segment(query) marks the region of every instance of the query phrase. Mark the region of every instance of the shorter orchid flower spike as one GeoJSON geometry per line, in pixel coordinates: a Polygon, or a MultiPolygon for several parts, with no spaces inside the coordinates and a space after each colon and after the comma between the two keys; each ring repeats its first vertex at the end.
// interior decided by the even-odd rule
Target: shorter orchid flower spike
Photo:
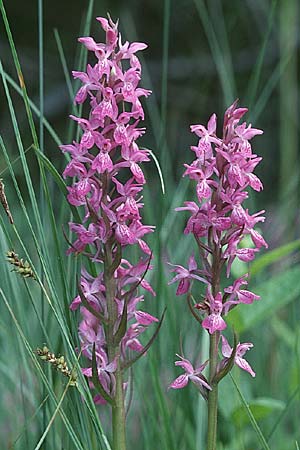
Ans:
{"type": "MultiPolygon", "coordinates": [[[[234,363],[242,369],[248,372],[253,377],[255,377],[255,373],[248,362],[243,358],[244,354],[253,347],[253,343],[238,343],[234,360],[234,363]]],[[[223,360],[221,364],[225,362],[229,359],[231,355],[233,350],[230,346],[226,338],[223,335],[221,336],[222,340],[222,353],[225,358],[223,360]]]]}
{"type": "Polygon", "coordinates": [[[190,361],[189,361],[181,356],[177,354],[177,355],[181,360],[175,362],[175,365],[182,367],[185,371],[185,373],[176,378],[169,386],[169,388],[178,389],[184,388],[188,384],[189,380],[197,386],[200,387],[204,387],[209,390],[211,390],[210,386],[207,382],[205,377],[202,374],[202,372],[206,366],[208,362],[207,361],[195,370],[190,361]]]}
{"type": "MultiPolygon", "coordinates": [[[[216,385],[231,371],[234,363],[254,377],[255,373],[247,361],[243,358],[246,352],[253,347],[253,343],[239,343],[235,332],[233,349],[222,335],[227,326],[226,316],[232,309],[241,304],[249,305],[259,300],[260,296],[247,289],[249,274],[236,278],[232,270],[232,264],[239,261],[246,263],[253,261],[259,251],[268,245],[258,230],[255,229],[256,225],[265,221],[264,210],[252,214],[245,205],[251,189],[259,193],[263,188],[263,184],[254,172],[262,158],[253,152],[251,139],[262,134],[262,130],[254,128],[241,120],[249,109],[239,108],[237,99],[224,113],[223,127],[217,126],[217,115],[212,113],[206,126],[200,124],[191,126],[191,131],[197,139],[190,149],[194,152],[193,161],[184,164],[185,169],[183,175],[189,178],[194,189],[193,197],[185,200],[182,205],[174,209],[188,214],[183,233],[193,235],[196,244],[195,256],[190,257],[188,268],[178,265],[173,265],[174,278],[168,284],[178,282],[176,295],[186,294],[187,307],[199,326],[209,333],[209,381],[213,392],[216,385]],[[224,276],[234,279],[230,286],[223,286],[224,276]],[[223,356],[219,357],[219,347],[222,343],[223,356]],[[244,248],[244,237],[248,238],[249,244],[244,248]],[[198,281],[205,285],[201,290],[198,281]]],[[[176,364],[182,367],[186,372],[173,381],[170,387],[180,389],[196,376],[197,383],[203,384],[203,379],[190,363],[182,357],[176,364]]],[[[209,418],[208,422],[209,438],[215,433],[215,410],[217,410],[217,401],[208,402],[209,418]]],[[[198,389],[206,401],[211,397],[208,387],[198,389]]],[[[210,447],[216,447],[215,441],[210,447]]]]}

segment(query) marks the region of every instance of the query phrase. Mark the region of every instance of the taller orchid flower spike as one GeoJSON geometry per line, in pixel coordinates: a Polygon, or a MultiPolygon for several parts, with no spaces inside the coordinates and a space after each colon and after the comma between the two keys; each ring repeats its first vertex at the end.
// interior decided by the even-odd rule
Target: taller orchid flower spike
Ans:
{"type": "Polygon", "coordinates": [[[96,43],[92,37],[83,37],[78,40],[94,55],[94,65],[87,64],[86,72],[73,71],[74,78],[81,80],[82,84],[75,97],[76,104],[89,103],[87,118],[70,116],[82,129],[80,141],[61,146],[62,151],[70,153],[71,159],[63,173],[64,177],[71,177],[74,181],[68,189],[68,200],[71,205],[81,208],[83,215],[82,223],[69,223],[70,230],[77,236],[67,252],[86,256],[91,264],[82,268],[81,279],[78,287],[79,293],[70,306],[73,311],[80,307],[82,320],[78,328],[82,353],[87,359],[87,367],[82,371],[89,379],[91,388],[97,391],[94,399],[96,403],[110,403],[112,410],[113,450],[125,450],[125,427],[124,390],[126,386],[124,370],[132,365],[151,345],[159,327],[145,347],[140,341],[140,336],[150,325],[159,320],[148,313],[139,310],[139,306],[144,300],[144,291],[155,294],[151,286],[144,278],[147,270],[153,268],[150,264],[152,254],[143,237],[154,231],[154,227],[143,224],[141,214],[143,205],[141,192],[146,181],[140,164],[149,160],[148,151],[139,147],[137,141],[146,131],[138,125],[145,116],[140,98],[149,96],[150,91],[139,87],[141,76],[141,65],[135,53],[148,47],[143,43],[122,43],[117,24],[110,19],[99,17],[99,22],[106,35],[105,43],[96,43]],[[144,256],[133,263],[125,259],[127,248],[136,244],[144,256]]]}
{"type": "MultiPolygon", "coordinates": [[[[230,310],[240,304],[250,304],[259,299],[259,296],[242,287],[248,284],[248,274],[234,281],[232,285],[221,289],[221,277],[223,272],[229,279],[232,264],[236,258],[245,262],[252,261],[259,250],[267,244],[259,232],[253,228],[257,223],[264,221],[263,210],[251,215],[243,205],[248,196],[248,187],[258,191],[262,190],[262,183],[253,171],[262,158],[252,152],[250,141],[254,136],[262,134],[261,130],[253,128],[245,122],[239,124],[247,109],[237,107],[237,100],[225,111],[222,138],[216,135],[217,119],[215,113],[211,116],[206,127],[199,125],[191,125],[191,131],[199,137],[198,145],[190,147],[195,154],[195,159],[189,164],[185,164],[184,176],[188,176],[196,185],[197,202],[188,201],[176,211],[188,211],[190,215],[183,233],[193,235],[196,241],[201,267],[197,265],[196,259],[193,254],[189,259],[188,269],[178,265],[172,270],[177,274],[170,283],[179,281],[176,295],[186,294],[189,308],[195,318],[210,335],[209,368],[209,376],[207,380],[201,372],[201,394],[208,399],[208,423],[207,450],[216,449],[218,383],[231,369],[234,363],[255,377],[254,371],[246,360],[241,357],[254,345],[250,343],[242,344],[235,342],[232,349],[223,335],[222,337],[222,351],[224,358],[219,360],[218,353],[221,334],[227,327],[225,317],[230,310]],[[192,291],[196,282],[204,283],[205,288],[204,300],[193,303],[194,296],[192,291]],[[251,236],[252,246],[246,248],[241,245],[243,238],[247,235],[251,236]]],[[[173,382],[169,387],[178,389],[184,387],[194,375],[191,363],[184,358],[185,364],[184,368],[187,374],[178,377],[185,382],[173,382]]],[[[199,297],[199,291],[195,296],[199,297]]]]}

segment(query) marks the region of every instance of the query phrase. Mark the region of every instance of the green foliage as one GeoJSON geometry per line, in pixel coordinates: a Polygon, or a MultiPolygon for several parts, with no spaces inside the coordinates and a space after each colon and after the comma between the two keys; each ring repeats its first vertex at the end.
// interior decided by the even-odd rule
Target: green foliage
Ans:
{"type": "MultiPolygon", "coordinates": [[[[281,401],[276,400],[271,398],[257,398],[249,403],[249,407],[256,421],[260,421],[260,420],[272,415],[278,411],[283,411],[285,404],[281,401]]],[[[239,406],[233,411],[231,415],[231,419],[237,427],[243,427],[247,425],[249,420],[247,415],[243,406],[239,406]]]]}
{"type": "Polygon", "coordinates": [[[230,323],[235,326],[237,332],[241,333],[258,325],[261,321],[266,321],[281,308],[298,298],[300,294],[300,285],[298,281],[300,276],[300,265],[297,265],[256,286],[253,284],[253,289],[263,300],[258,300],[255,304],[255,308],[252,308],[248,305],[235,309],[229,314],[228,318],[230,323]]]}
{"type": "MultiPolygon", "coordinates": [[[[279,12],[277,2],[251,2],[252,7],[238,1],[230,12],[221,0],[206,2],[201,0],[172,2],[165,0],[163,7],[152,4],[159,17],[163,15],[162,46],[163,62],[160,97],[153,95],[148,104],[152,138],[143,144],[152,149],[157,158],[150,168],[145,167],[149,182],[144,198],[146,222],[157,225],[157,232],[152,237],[155,266],[152,282],[158,295],[152,302],[149,311],[160,316],[167,305],[164,321],[154,344],[129,373],[128,447],[146,450],[201,450],[205,447],[206,406],[202,398],[190,386],[181,392],[167,391],[167,385],[179,374],[174,365],[175,354],[183,350],[186,357],[207,356],[207,336],[190,315],[182,298],[175,298],[175,290],[167,285],[169,275],[165,260],[185,264],[194,242],[182,233],[185,220],[185,213],[175,213],[174,208],[191,198],[187,179],[180,179],[183,169],[178,162],[185,160],[190,142],[186,136],[189,122],[202,122],[222,103],[227,104],[237,96],[249,99],[253,106],[251,119],[258,125],[273,104],[278,84],[283,91],[282,77],[286,70],[293,70],[291,51],[285,52],[274,64],[272,71],[265,67],[279,12]],[[192,16],[194,49],[178,47],[178,51],[187,52],[201,64],[200,44],[206,46],[214,65],[212,85],[206,79],[209,75],[185,80],[186,90],[168,78],[174,67],[169,58],[175,33],[192,16]],[[252,63],[245,86],[235,57],[243,27],[240,15],[257,14],[257,32],[250,47],[244,46],[252,63]],[[181,117],[181,110],[172,106],[175,98],[179,104],[183,97],[186,109],[191,108],[191,118],[181,117]],[[196,81],[197,92],[189,90],[196,81]],[[254,45],[259,51],[251,53],[254,45]]],[[[1,127],[0,145],[2,153],[0,178],[4,178],[6,195],[14,220],[13,226],[1,210],[0,217],[1,286],[0,291],[0,422],[4,431],[2,447],[20,450],[63,448],[67,450],[110,450],[110,434],[105,407],[95,407],[86,381],[79,370],[86,363],[78,353],[77,315],[69,311],[69,304],[77,292],[76,274],[80,272],[80,257],[65,257],[67,245],[61,227],[74,218],[80,220],[77,210],[66,202],[66,185],[60,174],[65,160],[56,147],[66,138],[58,121],[46,120],[43,100],[37,106],[29,96],[14,41],[14,23],[9,24],[2,0],[0,4],[7,44],[17,76],[13,75],[5,57],[0,63],[0,72],[13,135],[1,127]],[[39,360],[34,350],[45,345],[58,355],[65,354],[70,368],[77,368],[78,387],[68,386],[68,381],[39,360]],[[8,250],[13,250],[27,261],[36,277],[24,279],[12,272],[4,257],[8,250]],[[36,118],[39,122],[39,133],[36,128],[36,118]]],[[[299,324],[300,268],[298,256],[300,242],[294,232],[295,210],[287,210],[283,216],[278,199],[283,193],[270,189],[276,159],[272,147],[276,135],[274,126],[266,129],[267,137],[264,154],[266,161],[266,205],[256,205],[266,209],[270,228],[264,226],[264,233],[272,248],[250,265],[251,281],[249,288],[262,297],[253,305],[243,305],[229,313],[228,319],[243,341],[250,339],[256,344],[249,357],[257,375],[255,380],[234,368],[232,380],[228,376],[220,384],[219,449],[235,450],[261,448],[279,450],[298,447],[299,387],[299,324]],[[271,218],[281,229],[289,231],[288,238],[276,233],[271,218]]],[[[116,1],[95,6],[89,0],[79,35],[88,35],[93,15],[105,15],[107,8],[113,8],[123,19],[124,37],[137,41],[145,38],[136,28],[138,21],[116,1]]],[[[59,29],[55,34],[58,56],[65,80],[70,98],[78,86],[70,78],[70,61],[64,49],[67,45],[59,29]]],[[[144,59],[145,76],[143,85],[159,93],[155,70],[144,59]]],[[[87,54],[82,47],[72,67],[79,70],[85,66],[87,54]]],[[[297,184],[288,191],[294,205],[297,198],[297,184]]],[[[69,142],[77,132],[72,125],[67,132],[69,142]]],[[[39,70],[39,85],[43,77],[44,68],[41,62],[39,70]]],[[[244,272],[249,269],[242,263],[236,270],[244,272]]],[[[283,155],[290,150],[287,145],[279,150],[283,155]]],[[[74,113],[77,108],[70,101],[69,110],[74,113]]],[[[153,28],[154,18],[149,17],[149,29],[153,28]]],[[[288,91],[297,92],[297,87],[291,84],[288,91]]],[[[289,136],[286,120],[283,136],[289,136]]],[[[43,41],[40,27],[40,50],[43,41]]]]}
{"type": "Polygon", "coordinates": [[[250,272],[252,276],[253,276],[265,269],[272,264],[279,262],[286,257],[290,255],[300,248],[300,239],[296,239],[298,240],[293,241],[269,251],[256,259],[251,265],[250,272]]]}

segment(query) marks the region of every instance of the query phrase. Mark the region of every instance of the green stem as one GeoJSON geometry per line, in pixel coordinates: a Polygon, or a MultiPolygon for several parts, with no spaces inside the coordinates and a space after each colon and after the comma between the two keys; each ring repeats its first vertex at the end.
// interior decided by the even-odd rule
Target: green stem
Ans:
{"type": "Polygon", "coordinates": [[[104,278],[106,290],[107,309],[108,315],[108,322],[106,338],[107,339],[108,355],[110,362],[114,359],[116,352],[113,342],[114,325],[117,319],[117,306],[115,302],[115,294],[116,288],[114,279],[110,272],[110,268],[112,264],[112,251],[111,247],[108,242],[105,246],[104,274],[104,278]]]}
{"type": "MultiPolygon", "coordinates": [[[[108,313],[107,338],[107,343],[109,360],[110,362],[119,354],[119,344],[116,345],[114,341],[114,327],[118,317],[117,306],[115,302],[115,295],[116,289],[115,280],[111,272],[111,268],[113,261],[111,244],[107,243],[105,247],[105,255],[104,274],[106,290],[106,294],[108,313]]],[[[122,370],[120,366],[120,361],[118,361],[118,365],[115,374],[115,379],[116,383],[114,401],[112,408],[112,423],[113,445],[113,450],[126,450],[125,415],[123,383],[123,377],[122,370]]]]}
{"type": "MultiPolygon", "coordinates": [[[[218,403],[218,383],[214,381],[217,370],[218,358],[218,348],[220,336],[220,331],[215,331],[210,337],[209,362],[209,383],[212,389],[208,395],[208,417],[207,440],[207,450],[216,450],[217,434],[217,425],[218,403]]],[[[213,242],[211,234],[209,237],[210,246],[213,250],[212,277],[212,294],[215,298],[220,289],[220,281],[221,259],[220,250],[213,242]]]]}
{"type": "Polygon", "coordinates": [[[115,403],[112,409],[112,422],[113,444],[113,450],[126,450],[126,443],[125,420],[124,395],[123,386],[122,371],[119,366],[115,373],[116,381],[115,403]]]}
{"type": "Polygon", "coordinates": [[[210,337],[210,372],[209,381],[212,388],[208,395],[208,417],[207,440],[207,450],[216,450],[217,430],[217,420],[218,398],[218,384],[213,382],[216,371],[218,359],[218,345],[220,334],[219,332],[214,332],[210,337]]]}

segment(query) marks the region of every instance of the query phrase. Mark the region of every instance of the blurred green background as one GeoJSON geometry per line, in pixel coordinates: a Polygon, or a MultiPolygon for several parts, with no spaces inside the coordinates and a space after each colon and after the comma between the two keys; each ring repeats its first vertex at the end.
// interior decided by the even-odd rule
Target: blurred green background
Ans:
{"type": "MultiPolygon", "coordinates": [[[[188,148],[196,143],[189,131],[190,124],[205,123],[213,112],[217,113],[220,125],[224,109],[238,97],[241,105],[250,107],[247,120],[264,130],[264,135],[254,140],[253,150],[264,158],[256,172],[263,182],[264,192],[250,196],[248,206],[251,212],[266,209],[266,222],[260,227],[270,248],[252,264],[250,289],[262,296],[261,302],[251,306],[244,305],[230,314],[229,319],[238,331],[242,342],[251,340],[255,347],[247,357],[257,374],[255,379],[235,369],[232,376],[239,387],[228,377],[220,386],[219,449],[235,450],[269,448],[277,450],[298,448],[300,407],[300,357],[299,172],[299,22],[300,6],[298,0],[264,1],[181,0],[149,1],[30,1],[10,0],[4,4],[22,68],[28,95],[42,114],[34,114],[36,137],[32,132],[22,97],[12,85],[8,76],[18,82],[10,45],[3,20],[0,24],[0,56],[3,67],[3,83],[0,87],[0,132],[3,142],[0,158],[0,176],[4,182],[17,229],[10,227],[3,209],[1,213],[0,318],[0,427],[3,448],[34,449],[51,419],[55,418],[41,449],[108,449],[86,388],[82,388],[83,403],[75,390],[67,392],[62,405],[66,417],[54,411],[64,389],[62,377],[47,368],[38,369],[32,350],[44,342],[56,352],[67,355],[71,364],[75,362],[76,330],[78,318],[67,309],[76,291],[76,277],[81,259],[65,257],[67,245],[63,237],[62,224],[66,230],[70,212],[56,178],[31,145],[37,137],[46,156],[60,174],[67,162],[58,148],[58,141],[69,143],[76,132],[68,117],[73,108],[70,93],[77,88],[69,78],[71,71],[81,69],[85,56],[76,40],[87,32],[98,42],[103,41],[103,34],[94,18],[109,12],[114,19],[119,17],[123,39],[146,42],[150,47],[142,53],[143,73],[142,86],[154,92],[145,103],[147,134],[141,140],[143,145],[152,149],[160,162],[166,193],[162,193],[160,178],[153,162],[145,166],[148,183],[145,193],[145,222],[156,225],[157,231],[151,238],[156,263],[152,281],[158,296],[145,302],[145,310],[160,315],[165,305],[168,309],[160,335],[146,357],[137,363],[133,372],[133,396],[128,416],[128,448],[172,450],[202,450],[205,446],[205,403],[191,385],[180,392],[167,391],[168,384],[180,373],[174,366],[175,355],[183,347],[186,357],[199,362],[207,354],[207,338],[190,316],[183,298],[176,298],[173,286],[166,286],[170,276],[165,261],[186,265],[193,241],[182,234],[186,216],[174,212],[174,208],[193,198],[193,189],[182,176],[184,162],[191,162],[193,155],[188,148]],[[24,281],[9,269],[4,254],[11,247],[31,262],[42,275],[47,294],[43,293],[33,280],[24,281]],[[42,134],[40,117],[45,117],[56,132],[56,141],[46,129],[42,134]],[[8,108],[11,99],[16,117],[8,108]],[[17,185],[24,200],[24,207],[17,192],[17,185]],[[11,171],[7,170],[9,160],[13,163],[11,171]],[[7,81],[9,93],[4,88],[7,81]]],[[[98,407],[103,427],[109,439],[108,416],[103,407],[98,407]]],[[[246,272],[249,268],[241,264],[234,267],[235,275],[246,272]]]]}

